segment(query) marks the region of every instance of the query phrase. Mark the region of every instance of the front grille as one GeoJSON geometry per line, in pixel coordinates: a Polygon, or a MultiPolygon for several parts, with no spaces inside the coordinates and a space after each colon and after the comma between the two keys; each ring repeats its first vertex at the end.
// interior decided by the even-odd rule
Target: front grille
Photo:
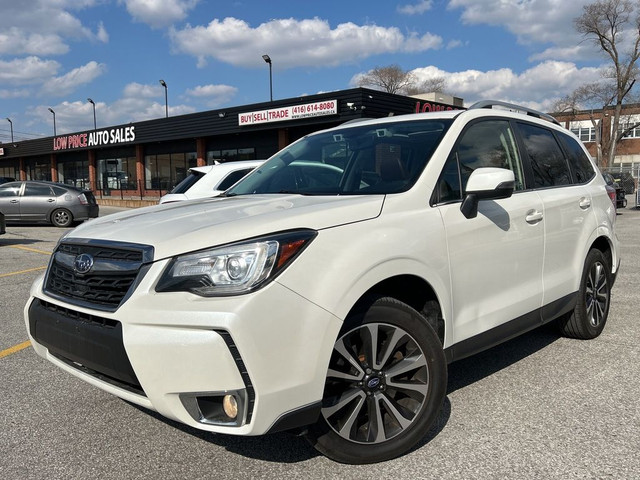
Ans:
{"type": "Polygon", "coordinates": [[[142,245],[113,243],[99,244],[88,240],[79,242],[60,244],[54,253],[46,277],[45,290],[48,294],[74,304],[101,310],[114,311],[122,304],[146,270],[144,266],[152,261],[153,253],[152,247],[142,245]],[[88,271],[79,271],[76,261],[81,255],[91,259],[92,265],[88,271]]]}

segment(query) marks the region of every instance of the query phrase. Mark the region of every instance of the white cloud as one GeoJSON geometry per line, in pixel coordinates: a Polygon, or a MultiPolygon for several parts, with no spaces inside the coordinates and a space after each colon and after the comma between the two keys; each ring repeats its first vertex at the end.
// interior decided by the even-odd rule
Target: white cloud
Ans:
{"type": "Polygon", "coordinates": [[[97,40],[103,43],[108,43],[109,39],[109,35],[106,30],[102,22],[100,22],[98,28],[96,35],[97,40]]]}
{"type": "Polygon", "coordinates": [[[148,99],[153,98],[157,98],[164,95],[164,87],[158,84],[154,85],[148,85],[142,84],[135,82],[133,82],[126,85],[123,92],[125,98],[143,98],[148,99]]]}
{"type": "Polygon", "coordinates": [[[32,93],[27,89],[16,89],[14,90],[0,89],[0,98],[3,99],[24,98],[28,98],[32,93]]]}
{"type": "Polygon", "coordinates": [[[215,19],[206,26],[187,26],[182,30],[171,28],[170,33],[174,52],[190,54],[197,58],[199,66],[203,66],[209,57],[237,66],[252,67],[262,63],[261,53],[268,53],[273,60],[274,69],[304,66],[334,66],[385,53],[414,52],[440,48],[442,44],[442,38],[429,33],[420,36],[416,33],[411,33],[406,36],[397,28],[372,25],[357,25],[351,22],[340,24],[332,29],[327,21],[318,18],[298,20],[293,18],[272,20],[253,28],[247,22],[234,18],[226,18],[222,20],[215,19]]]}
{"type": "Polygon", "coordinates": [[[129,14],[136,20],[147,24],[153,28],[158,28],[165,27],[182,20],[186,17],[189,11],[195,7],[199,0],[119,0],[119,3],[124,3],[129,14]]]}
{"type": "Polygon", "coordinates": [[[0,0],[0,8],[3,20],[0,24],[0,54],[11,55],[59,55],[68,53],[69,49],[68,40],[106,41],[108,37],[103,25],[99,26],[95,34],[70,12],[96,5],[99,0],[27,0],[19,2],[12,0],[0,0]]]}
{"type": "Polygon", "coordinates": [[[15,59],[8,61],[0,60],[0,83],[20,85],[40,83],[48,79],[53,75],[55,75],[60,68],[60,64],[52,60],[43,60],[35,56],[31,56],[25,58],[15,59]]]}
{"type": "Polygon", "coordinates": [[[0,54],[17,55],[27,55],[31,54],[46,55],[59,55],[67,53],[69,49],[68,45],[63,42],[60,36],[53,34],[28,33],[15,27],[10,27],[8,30],[0,31],[0,54]]]}
{"type": "Polygon", "coordinates": [[[486,0],[480,2],[476,0],[449,0],[448,8],[452,10],[457,9],[462,9],[461,18],[464,23],[469,25],[482,24],[502,27],[516,36],[518,42],[522,44],[552,44],[553,46],[542,53],[532,56],[533,60],[551,59],[562,60],[575,60],[594,57],[595,50],[584,47],[578,49],[577,45],[583,40],[582,36],[575,31],[573,24],[574,19],[581,15],[583,6],[593,2],[593,0],[486,0]],[[577,58],[573,55],[577,53],[581,55],[577,58]]]}
{"type": "MultiPolygon", "coordinates": [[[[122,97],[111,104],[104,102],[96,101],[96,115],[98,128],[165,117],[164,95],[162,87],[158,88],[154,85],[130,84],[125,87],[122,97]]],[[[56,129],[59,134],[89,130],[93,128],[93,108],[90,103],[81,101],[64,101],[55,105],[41,105],[27,111],[27,115],[35,120],[29,123],[50,124],[52,115],[48,110],[49,106],[56,112],[56,129]]],[[[169,116],[188,114],[196,111],[193,107],[186,105],[177,105],[173,106],[169,103],[169,116]]]]}
{"type": "Polygon", "coordinates": [[[41,92],[43,94],[60,97],[68,94],[76,89],[80,85],[89,83],[106,71],[106,65],[91,61],[85,65],[72,70],[62,76],[49,79],[42,85],[41,92]]]}
{"type": "MultiPolygon", "coordinates": [[[[107,114],[107,125],[113,125],[155,119],[165,117],[165,106],[164,101],[160,102],[155,101],[151,103],[143,99],[133,98],[122,98],[113,103],[109,108],[107,114]]],[[[169,98],[169,115],[174,116],[186,114],[195,112],[195,108],[185,105],[172,105],[169,98]]]]}
{"type": "MultiPolygon", "coordinates": [[[[133,82],[126,85],[123,91],[123,96],[112,104],[108,109],[108,118],[111,125],[122,123],[165,117],[164,88],[159,84],[150,85],[133,82]]],[[[172,105],[172,95],[169,93],[168,102],[170,116],[186,114],[194,112],[196,108],[186,105],[172,105]]],[[[168,91],[171,92],[171,85],[168,85],[168,91]]]]}
{"type": "Polygon", "coordinates": [[[432,8],[432,0],[422,0],[415,4],[410,4],[398,6],[397,11],[404,14],[411,15],[422,14],[432,8]]]}
{"type": "Polygon", "coordinates": [[[188,97],[194,98],[200,102],[202,101],[207,107],[214,108],[229,102],[237,93],[238,89],[235,87],[227,85],[217,85],[209,84],[211,85],[197,86],[192,89],[188,89],[185,94],[188,97]]]}
{"type": "MultiPolygon", "coordinates": [[[[433,66],[418,68],[412,71],[419,83],[434,78],[444,77],[447,81],[446,92],[463,98],[467,106],[481,99],[501,100],[519,104],[544,111],[549,109],[557,99],[569,93],[579,85],[600,79],[600,70],[596,68],[579,68],[572,62],[546,61],[520,73],[515,72],[508,68],[487,71],[469,70],[454,72],[448,72],[433,66]]],[[[361,74],[356,74],[351,81],[354,86],[361,74]]]]}

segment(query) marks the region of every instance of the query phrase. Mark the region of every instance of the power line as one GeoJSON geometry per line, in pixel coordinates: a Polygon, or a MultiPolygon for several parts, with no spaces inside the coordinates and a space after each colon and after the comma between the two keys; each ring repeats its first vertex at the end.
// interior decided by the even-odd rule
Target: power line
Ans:
{"type": "MultiPolygon", "coordinates": [[[[23,132],[14,130],[14,142],[31,139],[42,138],[44,135],[27,132],[23,132]]],[[[10,129],[4,128],[0,128],[0,138],[8,138],[7,142],[2,141],[6,143],[11,141],[10,129]]]]}

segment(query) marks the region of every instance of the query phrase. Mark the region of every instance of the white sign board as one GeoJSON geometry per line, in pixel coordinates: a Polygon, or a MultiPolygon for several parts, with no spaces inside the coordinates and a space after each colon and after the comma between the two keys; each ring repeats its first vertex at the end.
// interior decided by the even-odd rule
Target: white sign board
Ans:
{"type": "Polygon", "coordinates": [[[301,105],[289,106],[252,112],[242,113],[238,114],[238,125],[241,126],[283,121],[338,114],[337,100],[329,100],[318,102],[301,105]]]}

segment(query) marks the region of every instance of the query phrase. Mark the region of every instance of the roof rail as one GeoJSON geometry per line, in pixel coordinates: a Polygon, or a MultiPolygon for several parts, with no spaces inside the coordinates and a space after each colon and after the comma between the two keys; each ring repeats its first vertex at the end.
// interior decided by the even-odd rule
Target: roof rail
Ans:
{"type": "Polygon", "coordinates": [[[531,116],[549,121],[557,125],[561,125],[555,118],[548,114],[537,111],[529,108],[506,102],[491,100],[484,100],[475,103],[469,107],[469,110],[474,109],[488,108],[490,109],[495,106],[499,106],[509,110],[521,113],[525,113],[531,116]]]}

